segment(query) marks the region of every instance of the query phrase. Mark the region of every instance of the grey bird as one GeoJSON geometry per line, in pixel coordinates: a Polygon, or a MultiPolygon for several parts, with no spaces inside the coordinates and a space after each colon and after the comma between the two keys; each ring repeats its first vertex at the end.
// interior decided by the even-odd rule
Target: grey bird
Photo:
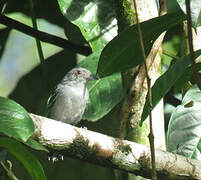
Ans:
{"type": "Polygon", "coordinates": [[[68,72],[64,77],[62,81],[58,84],[52,97],[49,104],[48,111],[48,117],[66,123],[70,124],[75,125],[80,122],[84,113],[89,97],[89,93],[87,88],[87,84],[90,80],[94,80],[99,78],[98,77],[94,75],[88,70],[84,68],[78,67],[80,68],[75,68],[68,72]]]}

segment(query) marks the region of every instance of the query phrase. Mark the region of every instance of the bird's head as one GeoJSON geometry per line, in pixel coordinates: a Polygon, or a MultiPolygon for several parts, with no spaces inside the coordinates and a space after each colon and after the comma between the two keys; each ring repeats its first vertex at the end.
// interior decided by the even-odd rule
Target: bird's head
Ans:
{"type": "Polygon", "coordinates": [[[93,74],[88,70],[84,68],[80,67],[76,68],[73,68],[71,71],[70,70],[64,78],[64,82],[67,81],[73,81],[78,83],[81,82],[86,83],[90,81],[91,80],[97,80],[98,78],[97,76],[93,74]]]}

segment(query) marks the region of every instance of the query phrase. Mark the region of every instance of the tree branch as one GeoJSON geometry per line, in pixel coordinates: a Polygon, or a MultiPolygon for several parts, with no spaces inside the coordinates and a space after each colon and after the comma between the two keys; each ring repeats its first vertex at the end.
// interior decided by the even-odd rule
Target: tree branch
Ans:
{"type": "Polygon", "coordinates": [[[15,29],[21,32],[36,38],[44,42],[45,42],[61,47],[65,49],[68,49],[76,53],[79,53],[84,55],[88,55],[92,52],[90,47],[86,46],[79,45],[75,44],[68,40],[61,38],[57,36],[53,35],[40,31],[34,29],[28,26],[10,18],[1,14],[0,15],[0,24],[2,24],[12,29],[15,29]]]}
{"type": "MultiPolygon", "coordinates": [[[[149,147],[132,142],[111,137],[95,132],[90,131],[82,128],[78,128],[74,126],[60,122],[36,115],[30,114],[31,118],[32,118],[36,128],[34,133],[33,138],[39,141],[40,143],[53,149],[62,152],[62,154],[68,156],[82,160],[95,163],[104,166],[117,169],[128,172],[148,178],[152,177],[151,176],[151,155],[149,147]]],[[[159,179],[175,179],[173,180],[201,179],[201,162],[196,160],[190,159],[182,156],[159,150],[156,150],[156,169],[157,175],[159,179]]]]}

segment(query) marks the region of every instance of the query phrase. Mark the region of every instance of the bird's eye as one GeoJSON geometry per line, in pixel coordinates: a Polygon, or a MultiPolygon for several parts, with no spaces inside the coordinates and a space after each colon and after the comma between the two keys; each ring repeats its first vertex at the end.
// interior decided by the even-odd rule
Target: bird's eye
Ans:
{"type": "Polygon", "coordinates": [[[81,71],[79,69],[77,72],[77,75],[80,75],[81,73],[81,71]]]}

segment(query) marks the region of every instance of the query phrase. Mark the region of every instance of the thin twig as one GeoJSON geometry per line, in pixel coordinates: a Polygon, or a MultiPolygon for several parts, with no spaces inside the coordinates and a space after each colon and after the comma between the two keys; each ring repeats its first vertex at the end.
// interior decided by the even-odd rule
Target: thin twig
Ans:
{"type": "MultiPolygon", "coordinates": [[[[45,85],[46,83],[46,87],[49,93],[50,91],[51,93],[51,88],[49,87],[51,87],[48,80],[47,73],[45,65],[45,60],[43,52],[41,43],[39,39],[35,38],[38,52],[39,57],[41,65],[41,72],[45,85]]],[[[34,9],[34,5],[33,0],[29,0],[31,13],[32,23],[34,29],[38,31],[37,21],[36,18],[34,9]]]]}
{"type": "MultiPolygon", "coordinates": [[[[127,107],[128,107],[124,112],[122,118],[120,130],[120,137],[122,140],[123,136],[123,130],[128,119],[137,119],[133,117],[137,115],[134,113],[132,113],[133,106],[140,96],[144,81],[146,77],[146,75],[144,65],[142,65],[139,69],[137,75],[135,79],[135,81],[129,91],[128,95],[129,99],[127,107]]],[[[154,61],[159,49],[161,46],[166,32],[163,32],[155,41],[149,54],[146,61],[147,68],[148,72],[154,61]]],[[[167,12],[167,0],[160,0],[160,10],[159,14],[162,15],[166,14],[167,12]]],[[[138,124],[140,122],[136,122],[132,123],[131,121],[131,126],[138,124]]]]}
{"type": "Polygon", "coordinates": [[[142,35],[141,29],[138,18],[137,7],[136,0],[133,0],[136,16],[137,26],[140,44],[143,58],[144,62],[144,66],[146,75],[148,91],[148,95],[149,103],[148,102],[149,108],[148,106],[149,114],[149,119],[150,129],[149,138],[151,154],[152,170],[152,179],[155,180],[157,179],[155,163],[155,152],[154,141],[154,137],[152,123],[152,102],[151,85],[151,79],[149,78],[148,71],[146,63],[146,58],[144,46],[142,35]]]}
{"type": "Polygon", "coordinates": [[[0,24],[2,24],[10,28],[15,29],[21,32],[36,38],[44,42],[46,42],[72,51],[76,53],[79,53],[87,56],[88,55],[92,52],[90,47],[81,45],[74,44],[74,43],[68,40],[61,38],[57,36],[53,35],[40,31],[38,31],[28,26],[10,18],[1,14],[0,15],[0,24]]]}
{"type": "MultiPolygon", "coordinates": [[[[123,115],[122,120],[120,132],[120,137],[122,140],[123,134],[123,130],[126,123],[128,119],[133,119],[133,116],[135,116],[135,113],[132,113],[132,110],[133,106],[140,96],[144,81],[146,77],[146,75],[144,66],[145,65],[141,66],[135,79],[135,81],[129,91],[128,98],[129,96],[129,101],[127,107],[130,107],[126,109],[123,115]],[[133,94],[135,95],[133,98],[133,94]]],[[[154,43],[150,52],[146,61],[148,72],[151,67],[154,61],[158,51],[161,46],[162,43],[165,35],[165,32],[161,34],[154,43]]],[[[137,124],[140,122],[136,122],[133,124],[137,124]]]]}
{"type": "Polygon", "coordinates": [[[6,0],[1,0],[0,3],[0,11],[2,14],[4,7],[4,6],[6,2],[6,0]]]}
{"type": "Polygon", "coordinates": [[[0,162],[0,164],[7,173],[8,177],[12,180],[18,180],[18,179],[11,170],[10,170],[5,166],[3,162],[0,162]]]}
{"type": "Polygon", "coordinates": [[[193,74],[195,81],[201,91],[201,80],[199,76],[195,62],[195,57],[193,48],[193,44],[192,29],[192,24],[191,13],[190,4],[190,0],[185,0],[186,6],[187,18],[187,22],[188,36],[189,48],[190,52],[190,56],[192,67],[193,74]]]}

